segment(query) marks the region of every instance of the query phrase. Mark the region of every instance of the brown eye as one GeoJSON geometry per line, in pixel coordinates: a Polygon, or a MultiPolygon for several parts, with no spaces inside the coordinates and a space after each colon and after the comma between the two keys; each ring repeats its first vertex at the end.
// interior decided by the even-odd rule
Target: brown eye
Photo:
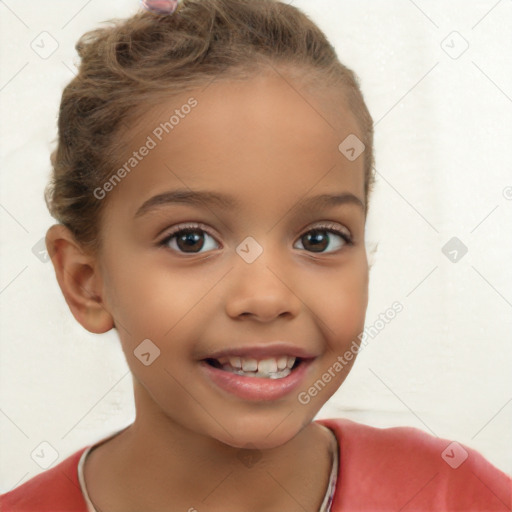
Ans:
{"type": "Polygon", "coordinates": [[[349,235],[340,230],[332,228],[325,228],[319,227],[309,231],[300,237],[299,241],[301,242],[302,248],[310,252],[323,253],[330,245],[334,245],[334,248],[326,252],[334,252],[346,245],[351,245],[352,241],[349,235]],[[341,238],[341,242],[335,240],[341,238]]]}
{"type": "Polygon", "coordinates": [[[329,238],[325,231],[318,230],[314,230],[303,236],[302,235],[301,240],[305,249],[307,250],[311,250],[314,252],[323,252],[328,246],[329,242],[329,238]]]}
{"type": "Polygon", "coordinates": [[[176,244],[180,250],[182,250],[185,252],[195,252],[201,250],[204,244],[204,236],[198,231],[184,231],[178,236],[176,236],[176,244]]]}
{"type": "Polygon", "coordinates": [[[206,247],[207,250],[211,250],[216,248],[214,243],[212,248],[212,244],[209,240],[214,240],[213,237],[204,230],[198,227],[192,227],[190,228],[180,229],[176,230],[167,236],[160,244],[168,247],[178,252],[192,254],[199,254],[206,247]]]}

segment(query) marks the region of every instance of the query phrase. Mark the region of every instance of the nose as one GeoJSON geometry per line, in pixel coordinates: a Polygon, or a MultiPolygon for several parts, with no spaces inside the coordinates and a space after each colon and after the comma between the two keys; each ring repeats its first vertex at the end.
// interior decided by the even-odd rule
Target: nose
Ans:
{"type": "Polygon", "coordinates": [[[277,257],[271,258],[269,251],[264,251],[255,261],[249,264],[241,259],[236,262],[236,266],[230,274],[230,284],[226,292],[226,313],[232,318],[236,319],[246,317],[264,323],[270,322],[279,317],[295,318],[299,314],[302,302],[298,295],[297,284],[293,282],[293,278],[289,268],[286,272],[277,261],[277,257]]]}

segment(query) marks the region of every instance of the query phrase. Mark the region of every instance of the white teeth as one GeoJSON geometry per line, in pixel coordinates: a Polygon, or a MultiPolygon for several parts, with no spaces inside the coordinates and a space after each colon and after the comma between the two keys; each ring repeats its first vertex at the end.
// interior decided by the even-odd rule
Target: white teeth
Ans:
{"type": "Polygon", "coordinates": [[[255,359],[246,358],[242,358],[242,367],[243,371],[257,371],[258,367],[258,361],[255,359]]]}
{"type": "Polygon", "coordinates": [[[249,377],[257,377],[275,379],[281,379],[287,376],[292,372],[292,368],[298,358],[284,355],[277,357],[269,357],[259,360],[252,357],[229,356],[219,357],[217,360],[220,364],[223,370],[241,375],[245,375],[249,377]]]}
{"type": "Polygon", "coordinates": [[[277,360],[277,367],[279,370],[283,370],[287,365],[287,356],[280,356],[277,360]]]}
{"type": "Polygon", "coordinates": [[[295,363],[296,359],[295,357],[288,356],[287,360],[287,364],[286,366],[291,369],[295,363]]]}
{"type": "Polygon", "coordinates": [[[289,375],[292,370],[288,368],[280,371],[271,373],[259,372],[245,372],[240,369],[235,369],[228,365],[225,365],[223,370],[240,375],[248,377],[256,378],[279,379],[283,378],[289,375]]]}
{"type": "Polygon", "coordinates": [[[258,371],[262,373],[276,373],[278,368],[276,360],[273,358],[269,359],[265,359],[258,362],[258,371]]]}
{"type": "Polygon", "coordinates": [[[241,369],[242,367],[242,365],[241,358],[237,356],[233,357],[230,357],[229,359],[229,363],[232,367],[241,369]]]}
{"type": "Polygon", "coordinates": [[[283,355],[278,357],[271,357],[260,360],[248,357],[246,358],[238,356],[224,356],[217,359],[223,369],[237,373],[242,372],[254,372],[253,376],[267,376],[271,378],[281,378],[289,374],[296,361],[296,357],[283,355]]]}

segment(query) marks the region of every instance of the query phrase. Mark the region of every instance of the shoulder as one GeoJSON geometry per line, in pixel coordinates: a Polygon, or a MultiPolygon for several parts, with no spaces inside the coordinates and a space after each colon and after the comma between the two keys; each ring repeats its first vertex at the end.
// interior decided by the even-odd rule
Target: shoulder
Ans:
{"type": "Polygon", "coordinates": [[[0,495],[0,511],[6,512],[87,512],[87,508],[83,497],[78,479],[78,463],[82,454],[88,447],[84,447],[55,466],[37,475],[8,493],[0,495]]]}
{"type": "Polygon", "coordinates": [[[339,490],[347,504],[351,504],[353,511],[370,507],[376,510],[389,510],[393,508],[406,510],[485,510],[494,511],[511,509],[512,479],[485,459],[479,452],[460,443],[437,437],[412,427],[376,428],[345,419],[325,419],[316,421],[332,430],[336,435],[340,449],[340,467],[339,490]],[[356,503],[361,504],[364,495],[364,506],[357,508],[356,503]]]}

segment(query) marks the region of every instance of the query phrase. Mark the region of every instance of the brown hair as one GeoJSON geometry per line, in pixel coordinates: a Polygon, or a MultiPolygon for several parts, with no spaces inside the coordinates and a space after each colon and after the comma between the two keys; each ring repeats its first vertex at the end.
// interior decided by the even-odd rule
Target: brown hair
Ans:
{"type": "Polygon", "coordinates": [[[76,49],[81,59],[78,75],[64,88],[59,111],[57,148],[51,153],[52,177],[45,190],[45,200],[51,215],[68,228],[83,247],[94,252],[100,249],[100,221],[107,199],[98,200],[92,192],[106,182],[116,169],[116,156],[123,148],[123,129],[144,113],[144,107],[158,98],[170,97],[207,84],[215,78],[227,79],[255,77],[263,63],[271,63],[300,76],[303,83],[316,86],[317,90],[336,89],[342,93],[359,123],[365,149],[365,190],[366,208],[374,180],[373,170],[373,124],[354,73],[338,61],[335,50],[318,27],[299,9],[276,0],[184,0],[174,15],[162,15],[141,11],[129,18],[109,20],[113,25],[86,32],[77,42],[76,49]]]}

